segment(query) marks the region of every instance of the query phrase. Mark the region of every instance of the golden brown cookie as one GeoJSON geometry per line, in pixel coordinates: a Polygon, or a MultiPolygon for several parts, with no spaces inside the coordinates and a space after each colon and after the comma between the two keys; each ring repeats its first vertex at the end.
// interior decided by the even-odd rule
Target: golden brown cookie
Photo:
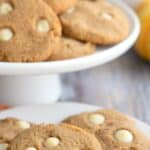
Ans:
{"type": "Polygon", "coordinates": [[[84,113],[74,116],[68,118],[63,122],[68,123],[80,127],[90,132],[91,133],[93,133],[100,142],[102,144],[102,148],[105,150],[149,150],[150,148],[150,138],[147,137],[137,129],[134,121],[130,119],[126,116],[121,113],[117,112],[113,110],[99,110],[95,112],[90,112],[84,113]]]}
{"type": "Polygon", "coordinates": [[[0,150],[6,150],[2,148],[6,148],[10,142],[13,138],[24,130],[29,128],[33,125],[31,123],[21,120],[14,118],[5,118],[7,119],[0,120],[0,150]]]}
{"type": "Polygon", "coordinates": [[[95,49],[95,46],[94,45],[89,43],[85,43],[69,38],[64,37],[62,38],[61,39],[61,45],[60,49],[58,49],[54,50],[50,58],[50,60],[61,60],[75,58],[84,56],[89,55],[93,53],[94,53],[95,49]]]}
{"type": "Polygon", "coordinates": [[[97,140],[93,135],[88,133],[81,129],[77,127],[72,126],[63,124],[59,125],[43,125],[37,126],[23,132],[13,140],[12,141],[8,150],[101,150],[101,146],[97,140]]]}
{"type": "Polygon", "coordinates": [[[58,38],[61,34],[61,26],[59,20],[55,14],[43,1],[39,0],[1,0],[0,3],[0,61],[23,62],[28,62],[43,61],[47,59],[51,55],[53,50],[57,47],[57,42],[58,38]]]}
{"type": "Polygon", "coordinates": [[[69,36],[76,39],[98,44],[106,45],[115,44],[123,40],[128,36],[130,27],[128,19],[126,15],[118,7],[111,4],[105,1],[88,1],[82,0],[78,2],[77,6],[68,10],[60,16],[65,35],[69,36]]]}
{"type": "Polygon", "coordinates": [[[77,0],[44,0],[48,5],[52,7],[54,11],[58,14],[62,13],[68,9],[74,6],[75,6],[75,5],[77,2],[77,0]]]}

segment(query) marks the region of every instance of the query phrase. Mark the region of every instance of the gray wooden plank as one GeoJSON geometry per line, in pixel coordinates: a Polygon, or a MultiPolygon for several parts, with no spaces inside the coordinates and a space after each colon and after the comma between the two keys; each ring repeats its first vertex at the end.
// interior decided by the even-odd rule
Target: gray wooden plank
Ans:
{"type": "Polygon", "coordinates": [[[115,108],[121,111],[129,114],[136,117],[141,120],[146,121],[144,122],[150,123],[150,68],[150,64],[145,62],[136,56],[134,52],[130,51],[125,55],[119,58],[110,63],[97,67],[91,69],[69,74],[62,75],[63,89],[62,100],[72,100],[101,106],[107,108],[115,108]]]}

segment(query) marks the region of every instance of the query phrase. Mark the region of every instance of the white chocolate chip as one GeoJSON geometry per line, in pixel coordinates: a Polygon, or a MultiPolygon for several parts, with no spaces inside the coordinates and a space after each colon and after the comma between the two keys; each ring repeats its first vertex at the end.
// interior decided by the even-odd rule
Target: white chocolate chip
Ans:
{"type": "Polygon", "coordinates": [[[58,138],[54,137],[51,137],[47,139],[45,143],[46,147],[49,148],[56,147],[59,143],[60,142],[58,138]]]}
{"type": "Polygon", "coordinates": [[[12,8],[11,4],[4,2],[0,4],[0,13],[1,15],[5,15],[9,13],[13,10],[13,6],[12,8]]]}
{"type": "Polygon", "coordinates": [[[68,14],[72,13],[75,9],[74,7],[70,8],[65,12],[68,14]]]}
{"type": "Polygon", "coordinates": [[[17,122],[18,126],[22,129],[26,129],[30,128],[31,125],[29,125],[31,124],[25,121],[20,120],[20,121],[17,122]]]}
{"type": "Polygon", "coordinates": [[[24,150],[38,150],[34,147],[29,147],[24,150]]]}
{"type": "Polygon", "coordinates": [[[89,121],[94,124],[96,125],[103,124],[105,120],[105,117],[103,115],[99,114],[93,114],[89,116],[89,121]]]}
{"type": "Polygon", "coordinates": [[[0,41],[5,42],[11,40],[13,36],[13,33],[11,29],[7,28],[2,28],[4,29],[0,29],[0,41]]]}
{"type": "Polygon", "coordinates": [[[8,144],[6,143],[1,143],[0,146],[0,150],[7,150],[8,146],[8,144]]]}
{"type": "Polygon", "coordinates": [[[115,136],[116,139],[121,142],[128,143],[129,143],[133,141],[133,134],[127,130],[123,129],[124,130],[120,130],[116,131],[115,136]]]}
{"type": "Polygon", "coordinates": [[[102,13],[101,16],[103,18],[110,21],[111,19],[112,21],[112,16],[110,14],[106,13],[102,13]]]}
{"type": "Polygon", "coordinates": [[[39,21],[37,25],[37,31],[42,33],[46,33],[50,30],[50,26],[48,21],[45,19],[43,19],[39,21]]]}

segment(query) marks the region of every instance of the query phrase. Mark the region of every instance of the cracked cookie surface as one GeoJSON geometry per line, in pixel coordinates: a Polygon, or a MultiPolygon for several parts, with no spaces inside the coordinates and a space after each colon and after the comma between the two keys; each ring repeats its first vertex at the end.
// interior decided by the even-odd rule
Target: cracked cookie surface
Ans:
{"type": "Polygon", "coordinates": [[[0,2],[0,61],[23,62],[28,62],[43,61],[47,59],[51,55],[52,51],[56,48],[57,44],[56,45],[59,36],[60,38],[61,32],[61,26],[59,20],[55,14],[52,9],[49,8],[46,3],[40,0],[7,0],[3,0],[1,1],[0,2]]]}

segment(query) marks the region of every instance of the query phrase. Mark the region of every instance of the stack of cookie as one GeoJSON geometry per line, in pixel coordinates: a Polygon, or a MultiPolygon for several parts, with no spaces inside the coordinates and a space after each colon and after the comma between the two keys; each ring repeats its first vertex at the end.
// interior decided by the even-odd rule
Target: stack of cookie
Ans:
{"type": "Polygon", "coordinates": [[[37,125],[16,119],[11,118],[2,120],[0,122],[0,150],[150,150],[150,138],[145,135],[137,129],[135,121],[134,121],[127,116],[113,110],[99,110],[94,112],[86,112],[78,115],[72,116],[66,119],[61,123],[56,125],[52,124],[45,124],[37,125]]]}
{"type": "Polygon", "coordinates": [[[104,0],[94,0],[96,1],[88,0],[1,0],[0,3],[0,61],[17,62],[32,62],[43,61],[60,60],[74,58],[83,56],[91,54],[95,52],[95,45],[110,45],[118,43],[123,40],[127,37],[130,29],[127,16],[117,7],[104,0]]]}

